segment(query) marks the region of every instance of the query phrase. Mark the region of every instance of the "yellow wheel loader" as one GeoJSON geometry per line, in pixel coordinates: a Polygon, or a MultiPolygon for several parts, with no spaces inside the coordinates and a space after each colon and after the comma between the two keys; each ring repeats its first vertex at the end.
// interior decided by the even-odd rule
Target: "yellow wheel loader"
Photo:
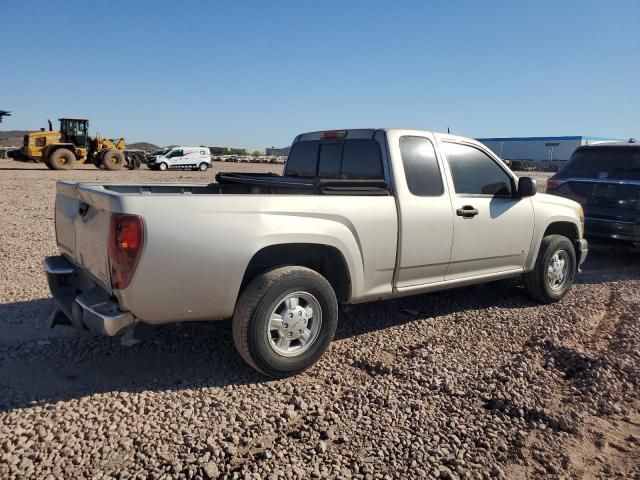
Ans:
{"type": "Polygon", "coordinates": [[[42,129],[36,132],[32,132],[24,136],[24,143],[20,152],[13,153],[13,157],[19,160],[29,160],[44,163],[51,169],[60,170],[74,169],[75,164],[89,163],[108,170],[119,170],[125,168],[133,169],[139,167],[140,162],[125,153],[126,143],[122,137],[117,142],[100,136],[92,137],[88,135],[88,120],[76,118],[60,118],[60,131],[53,131],[51,123],[49,120],[49,132],[42,129]]]}

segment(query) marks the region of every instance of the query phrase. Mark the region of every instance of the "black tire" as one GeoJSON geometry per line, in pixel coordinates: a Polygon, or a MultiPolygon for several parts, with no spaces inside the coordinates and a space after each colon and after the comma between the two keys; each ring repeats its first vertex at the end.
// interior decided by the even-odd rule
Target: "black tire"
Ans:
{"type": "Polygon", "coordinates": [[[125,156],[123,152],[118,150],[110,149],[103,153],[102,156],[101,163],[106,170],[115,171],[121,170],[125,167],[126,161],[125,156]]]}
{"type": "Polygon", "coordinates": [[[566,237],[559,235],[550,235],[543,238],[533,270],[524,275],[524,286],[529,296],[542,303],[548,304],[560,301],[566,294],[573,284],[575,277],[576,269],[576,258],[575,249],[571,241],[566,237]],[[557,253],[564,264],[568,264],[566,274],[560,284],[551,285],[560,280],[552,281],[549,277],[552,260],[557,253]]]}
{"type": "Polygon", "coordinates": [[[280,378],[298,374],[316,363],[325,351],[334,336],[338,319],[338,303],[334,292],[330,284],[322,275],[308,268],[297,266],[275,268],[258,276],[247,285],[237,302],[233,318],[233,337],[236,348],[243,359],[252,367],[266,376],[280,378]],[[284,356],[278,353],[271,344],[268,327],[272,313],[286,296],[295,292],[311,295],[320,307],[320,316],[315,315],[311,321],[320,318],[317,336],[310,342],[306,350],[291,356],[284,356]]]}
{"type": "Polygon", "coordinates": [[[54,169],[53,167],[48,160],[44,162],[44,163],[48,169],[52,170],[54,169]]]}
{"type": "Polygon", "coordinates": [[[55,170],[66,170],[73,169],[76,162],[76,158],[74,152],[68,149],[64,148],[59,148],[54,151],[49,157],[47,161],[49,167],[55,170]]]}
{"type": "Polygon", "coordinates": [[[168,167],[167,168],[167,164],[165,162],[161,162],[158,166],[158,170],[162,171],[166,171],[168,167]]]}
{"type": "Polygon", "coordinates": [[[200,171],[205,171],[209,168],[208,167],[207,163],[203,162],[199,164],[198,169],[200,171]]]}
{"type": "Polygon", "coordinates": [[[140,168],[141,162],[138,156],[134,152],[134,154],[125,155],[126,159],[127,168],[130,170],[136,170],[140,168]]]}

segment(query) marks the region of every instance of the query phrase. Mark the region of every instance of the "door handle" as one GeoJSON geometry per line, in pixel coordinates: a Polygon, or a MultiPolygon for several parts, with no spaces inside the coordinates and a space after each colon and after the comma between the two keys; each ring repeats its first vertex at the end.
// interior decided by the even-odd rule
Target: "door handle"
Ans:
{"type": "Polygon", "coordinates": [[[456,210],[456,214],[465,218],[471,218],[477,215],[478,215],[479,211],[475,208],[473,206],[467,205],[456,210]]]}

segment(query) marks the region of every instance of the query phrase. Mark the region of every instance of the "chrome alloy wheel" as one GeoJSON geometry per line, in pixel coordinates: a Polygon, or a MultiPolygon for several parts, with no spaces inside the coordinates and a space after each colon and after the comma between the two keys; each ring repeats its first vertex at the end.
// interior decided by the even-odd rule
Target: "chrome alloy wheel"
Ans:
{"type": "Polygon", "coordinates": [[[564,286],[569,276],[569,272],[570,262],[568,253],[564,250],[557,250],[551,258],[547,267],[547,281],[549,288],[553,291],[561,290],[564,286]]]}
{"type": "Polygon", "coordinates": [[[267,334],[270,346],[277,354],[287,357],[297,356],[309,349],[318,338],[322,323],[322,311],[318,300],[308,292],[298,291],[286,295],[276,302],[267,324],[267,334]]]}

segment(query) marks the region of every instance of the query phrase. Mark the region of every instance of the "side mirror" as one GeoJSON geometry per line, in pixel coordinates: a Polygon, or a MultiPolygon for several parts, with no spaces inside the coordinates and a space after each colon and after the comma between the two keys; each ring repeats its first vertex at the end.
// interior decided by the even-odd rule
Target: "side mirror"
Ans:
{"type": "Polygon", "coordinates": [[[529,197],[535,195],[537,191],[537,187],[536,180],[530,177],[520,177],[518,182],[517,193],[520,198],[529,197]]]}

